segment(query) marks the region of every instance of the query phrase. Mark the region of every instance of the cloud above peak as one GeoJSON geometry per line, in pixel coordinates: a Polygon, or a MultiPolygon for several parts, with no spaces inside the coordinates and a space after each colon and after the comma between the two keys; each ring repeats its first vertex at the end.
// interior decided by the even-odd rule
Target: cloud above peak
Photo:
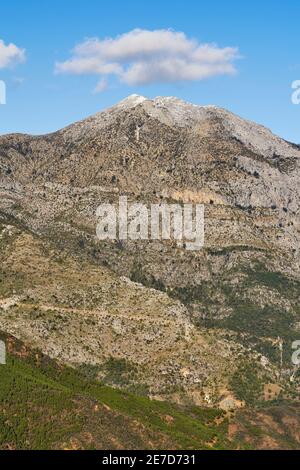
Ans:
{"type": "Polygon", "coordinates": [[[18,47],[14,44],[10,43],[6,45],[3,40],[0,39],[0,69],[4,69],[25,61],[25,50],[18,47]]]}
{"type": "Polygon", "coordinates": [[[197,81],[220,75],[233,75],[236,71],[234,63],[239,57],[238,49],[234,47],[221,48],[214,44],[201,44],[197,41],[189,38],[182,32],[177,32],[170,30],[149,30],[136,29],[116,37],[103,39],[95,38],[88,39],[76,46],[73,51],[72,57],[64,62],[56,63],[55,69],[57,73],[67,73],[80,75],[89,74],[96,74],[102,79],[109,76],[116,77],[120,82],[130,85],[142,85],[156,83],[169,83],[189,81],[197,81]]]}

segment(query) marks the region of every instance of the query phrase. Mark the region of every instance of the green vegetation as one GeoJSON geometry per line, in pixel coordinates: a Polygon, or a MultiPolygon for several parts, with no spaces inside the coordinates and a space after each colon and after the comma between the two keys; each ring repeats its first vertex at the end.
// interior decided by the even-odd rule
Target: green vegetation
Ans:
{"type": "Polygon", "coordinates": [[[199,327],[218,328],[230,330],[240,334],[241,341],[269,358],[274,363],[279,364],[280,360],[278,348],[269,341],[270,337],[275,341],[280,337],[284,344],[283,359],[285,364],[290,366],[291,358],[291,344],[299,338],[299,333],[295,326],[300,320],[298,301],[300,292],[300,285],[298,281],[289,278],[281,273],[268,271],[263,264],[257,262],[251,269],[240,266],[233,274],[236,278],[240,278],[240,282],[232,285],[226,277],[217,277],[212,281],[203,282],[199,285],[179,288],[175,289],[170,295],[177,298],[187,306],[198,305],[205,313],[205,318],[197,319],[197,312],[194,316],[199,327]],[[252,290],[258,286],[269,289],[271,298],[273,292],[275,300],[280,296],[282,300],[282,305],[272,304],[266,295],[265,306],[258,305],[256,296],[251,294],[252,290]],[[220,316],[216,315],[215,310],[216,306],[220,308],[220,316]],[[222,317],[222,310],[229,313],[222,317]],[[284,304],[285,300],[288,306],[285,308],[284,304]],[[211,314],[210,308],[214,307],[211,314]]]}
{"type": "Polygon", "coordinates": [[[258,270],[249,270],[247,271],[249,283],[256,284],[262,284],[269,288],[274,289],[283,294],[286,294],[286,291],[295,291],[299,292],[300,286],[298,281],[291,279],[279,272],[271,272],[266,270],[264,266],[258,266],[258,270]]]}
{"type": "MultiPolygon", "coordinates": [[[[199,409],[195,407],[182,408],[165,402],[156,402],[144,397],[122,392],[95,382],[76,370],[58,365],[53,361],[37,352],[30,353],[20,345],[16,345],[14,355],[9,354],[7,365],[0,367],[0,448],[29,449],[42,449],[57,448],[68,445],[75,436],[85,449],[89,444],[83,442],[84,431],[91,433],[94,449],[103,446],[103,436],[111,436],[112,442],[116,428],[110,424],[117,419],[120,426],[128,431],[123,437],[125,448],[133,448],[137,446],[148,448],[154,443],[156,448],[167,446],[186,449],[209,448],[212,441],[215,449],[234,447],[226,438],[228,424],[226,418],[217,426],[215,419],[222,417],[222,411],[213,409],[199,409]],[[139,425],[145,435],[142,440],[138,440],[134,433],[139,425]],[[100,419],[96,422],[92,411],[97,405],[101,410],[100,419]],[[110,418],[103,416],[104,411],[111,414],[110,418]]],[[[110,363],[109,368],[115,375],[119,370],[122,374],[127,367],[122,364],[110,363]]]]}
{"type": "Polygon", "coordinates": [[[239,400],[244,400],[248,405],[255,406],[262,400],[263,386],[265,382],[262,377],[259,377],[257,372],[253,366],[246,361],[241,361],[237,370],[231,378],[229,384],[231,389],[239,400]]]}
{"type": "Polygon", "coordinates": [[[235,436],[243,442],[246,439],[250,444],[252,448],[265,448],[270,449],[274,448],[295,450],[299,450],[299,442],[297,434],[292,430],[295,419],[299,419],[299,407],[293,407],[287,402],[282,401],[276,406],[269,403],[267,408],[262,408],[254,415],[249,411],[236,413],[236,423],[238,427],[238,434],[235,436]],[[267,425],[267,433],[265,427],[267,425]]]}
{"type": "Polygon", "coordinates": [[[160,279],[156,279],[152,274],[146,274],[144,273],[142,265],[138,263],[135,263],[132,270],[130,274],[130,279],[134,282],[140,283],[141,284],[149,288],[151,288],[164,292],[166,291],[166,287],[160,279]]]}
{"type": "Polygon", "coordinates": [[[117,359],[111,357],[104,366],[104,376],[103,381],[108,385],[117,386],[123,388],[128,387],[134,380],[137,374],[136,367],[129,362],[124,359],[117,359]]]}
{"type": "Polygon", "coordinates": [[[255,247],[247,245],[233,245],[229,246],[226,246],[222,248],[218,249],[207,248],[207,253],[213,256],[222,256],[233,253],[240,252],[263,252],[266,250],[265,249],[257,247],[255,247]]]}

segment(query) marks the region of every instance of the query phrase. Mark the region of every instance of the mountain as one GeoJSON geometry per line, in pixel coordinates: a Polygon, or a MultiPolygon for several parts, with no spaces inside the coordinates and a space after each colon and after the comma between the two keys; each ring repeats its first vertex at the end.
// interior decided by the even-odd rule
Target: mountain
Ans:
{"type": "Polygon", "coordinates": [[[57,361],[90,373],[102,383],[156,399],[201,406],[232,408],[263,406],[271,399],[297,400],[299,395],[299,374],[292,363],[292,344],[300,335],[299,293],[300,289],[300,148],[274,135],[267,129],[214,106],[196,106],[174,98],[159,97],[153,100],[134,95],[113,107],[52,134],[37,137],[15,134],[0,137],[0,330],[15,337],[57,361]],[[170,203],[199,203],[205,205],[205,245],[200,251],[189,251],[170,240],[100,241],[96,238],[96,210],[100,203],[117,203],[120,195],[126,195],[129,201],[147,204],[170,203]]]}

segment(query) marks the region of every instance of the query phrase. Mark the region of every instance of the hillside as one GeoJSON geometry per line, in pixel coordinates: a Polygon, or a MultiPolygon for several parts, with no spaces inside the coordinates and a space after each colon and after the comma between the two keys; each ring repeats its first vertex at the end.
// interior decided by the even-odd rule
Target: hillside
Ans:
{"type": "MultiPolygon", "coordinates": [[[[300,295],[300,148],[275,136],[267,129],[214,106],[197,106],[172,98],[148,99],[134,95],[113,107],[55,133],[36,137],[19,134],[0,136],[0,330],[57,362],[89,376],[101,384],[138,395],[134,400],[162,400],[181,406],[232,409],[243,419],[249,412],[264,430],[264,417],[255,413],[274,399],[292,404],[279,406],[280,420],[299,404],[300,374],[291,361],[293,341],[300,339],[300,295]],[[205,204],[205,245],[200,251],[189,251],[172,240],[99,241],[96,237],[96,210],[100,203],[117,203],[120,195],[126,195],[129,201],[147,204],[191,202],[205,204]]],[[[236,432],[248,432],[240,420],[236,432]]],[[[275,437],[265,446],[279,445],[275,437]]],[[[171,439],[165,443],[176,446],[178,442],[171,439]]],[[[295,411],[296,431],[300,425],[295,411]]],[[[30,374],[39,374],[35,365],[30,374]]]]}
{"type": "Polygon", "coordinates": [[[1,419],[0,438],[0,449],[63,449],[67,450],[120,449],[231,449],[272,448],[293,449],[299,446],[300,436],[297,430],[298,409],[284,402],[280,407],[269,407],[249,416],[244,413],[227,415],[219,410],[193,407],[181,407],[161,402],[157,402],[102,386],[81,373],[61,365],[36,351],[31,351],[12,337],[1,334],[1,338],[7,342],[9,354],[7,366],[1,366],[0,397],[1,419]]]}

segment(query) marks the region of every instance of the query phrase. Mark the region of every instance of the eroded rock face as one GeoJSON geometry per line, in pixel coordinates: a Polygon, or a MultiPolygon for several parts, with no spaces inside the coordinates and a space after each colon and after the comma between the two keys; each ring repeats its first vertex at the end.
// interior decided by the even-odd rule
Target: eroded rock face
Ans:
{"type": "MultiPolygon", "coordinates": [[[[2,305],[10,305],[0,317],[0,327],[34,342],[49,354],[75,364],[103,364],[112,355],[146,367],[138,377],[155,396],[169,393],[167,383],[173,384],[173,398],[181,386],[189,396],[205,397],[206,386],[215,400],[219,390],[234,372],[230,367],[237,357],[249,350],[249,361],[262,374],[260,355],[270,361],[268,383],[273,383],[280,365],[276,342],[278,336],[283,337],[285,350],[285,370],[277,374],[283,381],[291,375],[290,352],[292,339],[297,339],[299,320],[300,149],[274,135],[264,127],[244,120],[227,111],[211,106],[196,106],[174,98],[158,98],[151,100],[133,95],[112,108],[50,135],[37,137],[14,135],[0,137],[0,208],[3,226],[0,243],[3,248],[9,241],[8,225],[25,234],[29,231],[55,253],[65,253],[87,263],[86,276],[91,277],[93,270],[104,266],[115,280],[113,291],[117,293],[114,310],[106,305],[109,297],[101,297],[104,278],[93,284],[92,301],[87,307],[72,305],[80,290],[90,296],[88,278],[84,279],[82,287],[67,284],[79,266],[70,267],[59,285],[46,280],[55,277],[50,268],[44,272],[45,298],[41,297],[38,280],[33,281],[29,270],[22,274],[26,282],[15,282],[13,272],[7,283],[8,264],[2,264],[3,288],[0,292],[2,305]],[[103,202],[117,203],[120,195],[127,195],[129,200],[148,204],[161,202],[205,204],[205,247],[200,251],[190,252],[170,241],[96,242],[96,208],[103,202]],[[91,353],[78,345],[76,329],[80,318],[91,314],[98,328],[84,327],[82,335],[91,337],[91,353]],[[41,315],[33,321],[9,301],[28,296],[41,315]],[[48,328],[47,318],[52,315],[51,309],[63,318],[59,326],[67,332],[67,338],[48,328]],[[101,331],[105,352],[96,353],[101,331]],[[64,323],[69,303],[73,311],[70,323],[64,323]],[[131,310],[140,312],[145,320],[133,319],[131,310]],[[162,362],[155,360],[158,343],[162,362]],[[179,341],[180,347],[171,352],[174,341],[179,341]],[[170,309],[175,312],[168,328],[170,309]],[[127,291],[133,294],[127,298],[119,294],[127,291]],[[226,363],[218,361],[218,354],[226,363]],[[55,303],[51,296],[59,298],[55,303]]],[[[35,242],[35,238],[25,243],[29,258],[35,242]]],[[[32,272],[37,270],[33,261],[32,272]]]]}

